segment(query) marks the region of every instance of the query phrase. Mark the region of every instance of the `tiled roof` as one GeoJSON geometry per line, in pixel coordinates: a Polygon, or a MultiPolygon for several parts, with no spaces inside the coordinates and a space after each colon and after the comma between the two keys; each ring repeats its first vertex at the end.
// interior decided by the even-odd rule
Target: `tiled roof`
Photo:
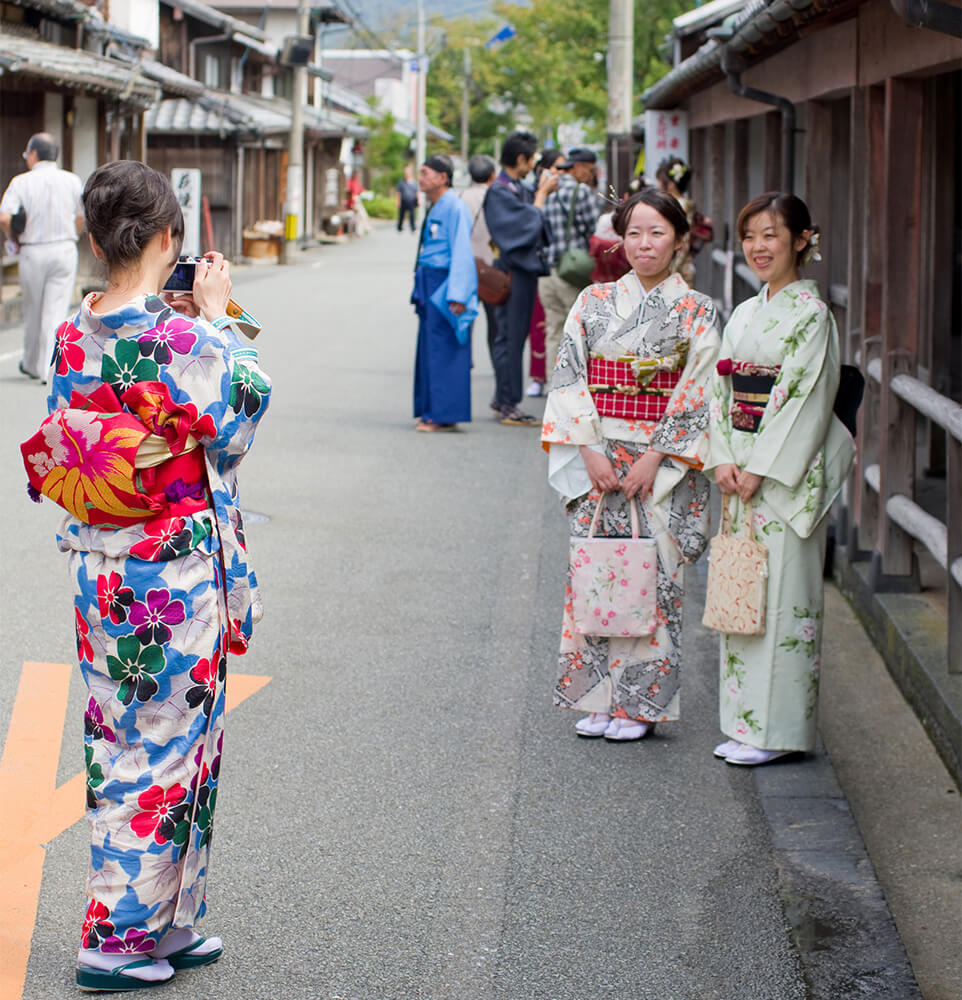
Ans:
{"type": "MultiPolygon", "coordinates": [[[[207,91],[203,95],[193,98],[176,98],[163,100],[147,111],[146,126],[148,133],[161,134],[228,135],[253,136],[287,135],[291,127],[291,102],[275,98],[207,91]]],[[[363,135],[367,132],[352,117],[335,113],[321,112],[307,105],[304,110],[304,127],[307,134],[326,135],[363,135]]]]}
{"type": "Polygon", "coordinates": [[[108,94],[132,105],[144,107],[160,97],[160,87],[142,75],[136,64],[107,58],[82,50],[53,44],[33,38],[4,33],[0,37],[0,58],[5,72],[44,79],[73,90],[91,94],[108,94]]]}

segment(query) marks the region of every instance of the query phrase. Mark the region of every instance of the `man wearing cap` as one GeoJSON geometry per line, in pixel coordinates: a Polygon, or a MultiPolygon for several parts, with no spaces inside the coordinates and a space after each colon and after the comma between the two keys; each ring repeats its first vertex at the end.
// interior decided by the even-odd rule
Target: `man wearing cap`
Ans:
{"type": "Polygon", "coordinates": [[[602,210],[592,185],[595,178],[597,156],[591,149],[575,148],[570,150],[566,159],[556,166],[559,171],[558,189],[548,196],[545,206],[545,214],[550,225],[551,239],[547,253],[551,273],[540,278],[538,284],[538,295],[545,313],[545,359],[546,373],[549,383],[557,357],[565,321],[582,288],[561,278],[558,273],[558,265],[562,255],[569,246],[586,250],[602,210]],[[571,217],[570,232],[568,225],[569,213],[571,217]]]}
{"type": "Polygon", "coordinates": [[[477,274],[471,244],[471,217],[466,205],[451,191],[453,164],[448,156],[435,155],[428,158],[419,170],[419,187],[430,205],[422,226],[411,301],[415,305],[419,320],[414,386],[414,411],[416,430],[428,432],[454,430],[458,422],[470,420],[471,325],[477,313],[477,274]]]}
{"type": "Polygon", "coordinates": [[[12,178],[0,202],[0,228],[10,237],[12,217],[23,211],[26,217],[25,227],[19,238],[20,248],[18,268],[23,300],[24,329],[23,350],[20,371],[31,378],[45,380],[52,357],[56,330],[67,316],[76,278],[78,262],[77,239],[83,230],[82,185],[76,174],[57,168],[58,145],[49,133],[37,133],[30,138],[23,156],[29,170],[12,178]]]}

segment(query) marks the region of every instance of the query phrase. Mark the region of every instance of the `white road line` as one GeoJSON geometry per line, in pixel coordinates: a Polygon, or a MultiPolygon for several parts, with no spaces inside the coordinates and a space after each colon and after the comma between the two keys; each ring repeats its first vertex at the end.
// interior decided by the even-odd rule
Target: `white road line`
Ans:
{"type": "Polygon", "coordinates": [[[4,354],[0,354],[0,363],[22,357],[22,350],[15,350],[17,351],[8,352],[4,354]]]}

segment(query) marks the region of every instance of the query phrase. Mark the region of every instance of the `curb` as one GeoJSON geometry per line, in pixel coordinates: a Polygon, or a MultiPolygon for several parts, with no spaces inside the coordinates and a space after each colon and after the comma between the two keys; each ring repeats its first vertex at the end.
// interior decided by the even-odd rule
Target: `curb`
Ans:
{"type": "Polygon", "coordinates": [[[835,552],[835,581],[850,603],[869,637],[882,657],[891,676],[921,723],[958,787],[962,788],[962,675],[949,675],[946,662],[947,622],[925,599],[912,594],[894,593],[873,593],[868,582],[869,562],[850,562],[843,547],[839,546],[835,552]]]}
{"type": "Polygon", "coordinates": [[[922,1000],[922,994],[850,808],[820,737],[815,751],[799,761],[777,762],[753,769],[757,793],[771,830],[773,852],[778,870],[780,893],[811,1000],[835,1000],[870,996],[875,1000],[922,1000]]]}

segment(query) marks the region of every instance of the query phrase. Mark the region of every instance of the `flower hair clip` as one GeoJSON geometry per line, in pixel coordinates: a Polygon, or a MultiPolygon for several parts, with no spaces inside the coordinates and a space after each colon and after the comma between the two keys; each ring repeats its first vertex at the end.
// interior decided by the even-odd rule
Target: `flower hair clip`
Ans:
{"type": "Polygon", "coordinates": [[[822,259],[820,252],[820,233],[814,230],[810,235],[802,256],[801,261],[802,265],[807,265],[813,262],[820,262],[822,259]]]}
{"type": "Polygon", "coordinates": [[[681,181],[688,171],[688,169],[684,163],[680,162],[677,162],[672,165],[668,171],[669,175],[676,184],[681,181]]]}

